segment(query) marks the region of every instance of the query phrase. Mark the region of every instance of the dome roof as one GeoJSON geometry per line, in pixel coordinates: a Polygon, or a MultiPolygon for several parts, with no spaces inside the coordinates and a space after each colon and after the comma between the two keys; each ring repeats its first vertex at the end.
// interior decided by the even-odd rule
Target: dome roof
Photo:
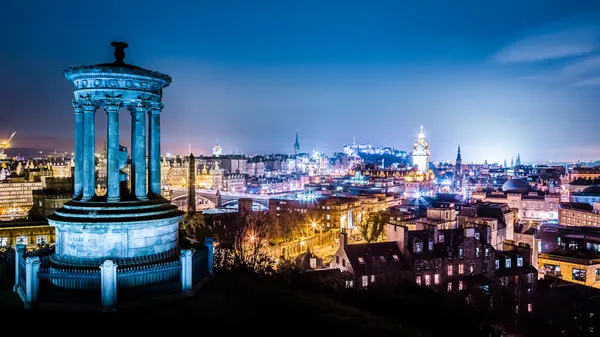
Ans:
{"type": "Polygon", "coordinates": [[[529,192],[531,188],[528,182],[522,179],[512,179],[508,180],[504,183],[502,187],[502,191],[512,193],[524,193],[529,192]]]}
{"type": "Polygon", "coordinates": [[[600,194],[600,185],[592,185],[582,190],[581,193],[594,194],[600,194]]]}

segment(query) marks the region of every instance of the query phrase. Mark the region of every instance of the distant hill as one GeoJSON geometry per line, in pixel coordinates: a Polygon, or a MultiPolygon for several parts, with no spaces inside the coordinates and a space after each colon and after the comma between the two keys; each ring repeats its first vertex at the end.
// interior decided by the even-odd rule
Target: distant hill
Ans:
{"type": "Polygon", "coordinates": [[[56,152],[69,152],[65,150],[61,151],[58,149],[31,148],[30,148],[10,148],[5,150],[5,152],[9,158],[16,157],[22,157],[27,159],[30,158],[36,158],[45,157],[49,154],[56,152]]]}

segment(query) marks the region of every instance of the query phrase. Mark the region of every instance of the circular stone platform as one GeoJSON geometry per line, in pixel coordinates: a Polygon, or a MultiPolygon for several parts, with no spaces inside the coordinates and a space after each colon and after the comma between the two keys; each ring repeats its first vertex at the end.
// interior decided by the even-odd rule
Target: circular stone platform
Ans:
{"type": "Polygon", "coordinates": [[[105,259],[110,259],[119,265],[130,265],[163,260],[167,259],[178,253],[178,223],[183,219],[183,212],[179,210],[166,199],[155,199],[146,201],[122,201],[117,203],[101,202],[90,202],[70,201],[48,218],[49,224],[56,228],[56,252],[51,258],[52,263],[57,266],[88,267],[97,268],[105,259]]]}

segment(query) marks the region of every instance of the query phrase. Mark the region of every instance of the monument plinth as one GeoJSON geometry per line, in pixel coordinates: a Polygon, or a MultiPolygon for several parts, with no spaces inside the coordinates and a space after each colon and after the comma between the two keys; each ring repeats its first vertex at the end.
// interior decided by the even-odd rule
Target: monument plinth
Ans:
{"type": "Polygon", "coordinates": [[[134,266],[178,258],[178,224],[184,213],[161,196],[160,157],[160,119],[163,108],[161,91],[171,83],[171,78],[167,75],[130,65],[124,62],[126,43],[113,41],[115,62],[88,66],[71,67],[64,71],[64,76],[74,85],[75,141],[74,197],[49,218],[49,223],[56,228],[56,249],[51,258],[52,268],[96,268],[108,258],[120,266],[134,266]],[[95,113],[102,106],[107,114],[107,193],[102,197],[95,195],[95,113]],[[131,114],[131,151],[129,176],[123,170],[127,163],[127,149],[120,144],[119,129],[119,115],[124,107],[131,114]],[[126,188],[129,179],[131,189],[126,188]]]}

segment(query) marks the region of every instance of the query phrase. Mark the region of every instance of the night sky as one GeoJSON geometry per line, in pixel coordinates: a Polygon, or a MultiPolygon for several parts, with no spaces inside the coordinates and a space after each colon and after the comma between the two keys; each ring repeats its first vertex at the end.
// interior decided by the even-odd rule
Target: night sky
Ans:
{"type": "MultiPolygon", "coordinates": [[[[293,0],[253,1],[153,1],[149,0],[91,1],[0,1],[0,101],[0,139],[17,130],[12,146],[45,148],[71,151],[73,134],[72,85],[61,76],[65,67],[113,62],[111,40],[128,41],[125,62],[171,75],[174,83],[164,91],[165,109],[162,116],[162,152],[186,154],[190,143],[194,154],[208,154],[217,140],[226,153],[292,153],[295,130],[299,130],[302,151],[318,150],[330,154],[355,140],[409,150],[422,124],[431,145],[433,160],[454,160],[458,143],[462,146],[463,162],[500,162],[520,154],[524,162],[543,160],[600,160],[600,1],[507,0],[503,1],[381,1],[293,0]]],[[[123,108],[121,118],[121,144],[129,146],[129,115],[123,108]]],[[[101,110],[96,119],[98,146],[102,144],[106,131],[106,116],[101,110]]]]}

